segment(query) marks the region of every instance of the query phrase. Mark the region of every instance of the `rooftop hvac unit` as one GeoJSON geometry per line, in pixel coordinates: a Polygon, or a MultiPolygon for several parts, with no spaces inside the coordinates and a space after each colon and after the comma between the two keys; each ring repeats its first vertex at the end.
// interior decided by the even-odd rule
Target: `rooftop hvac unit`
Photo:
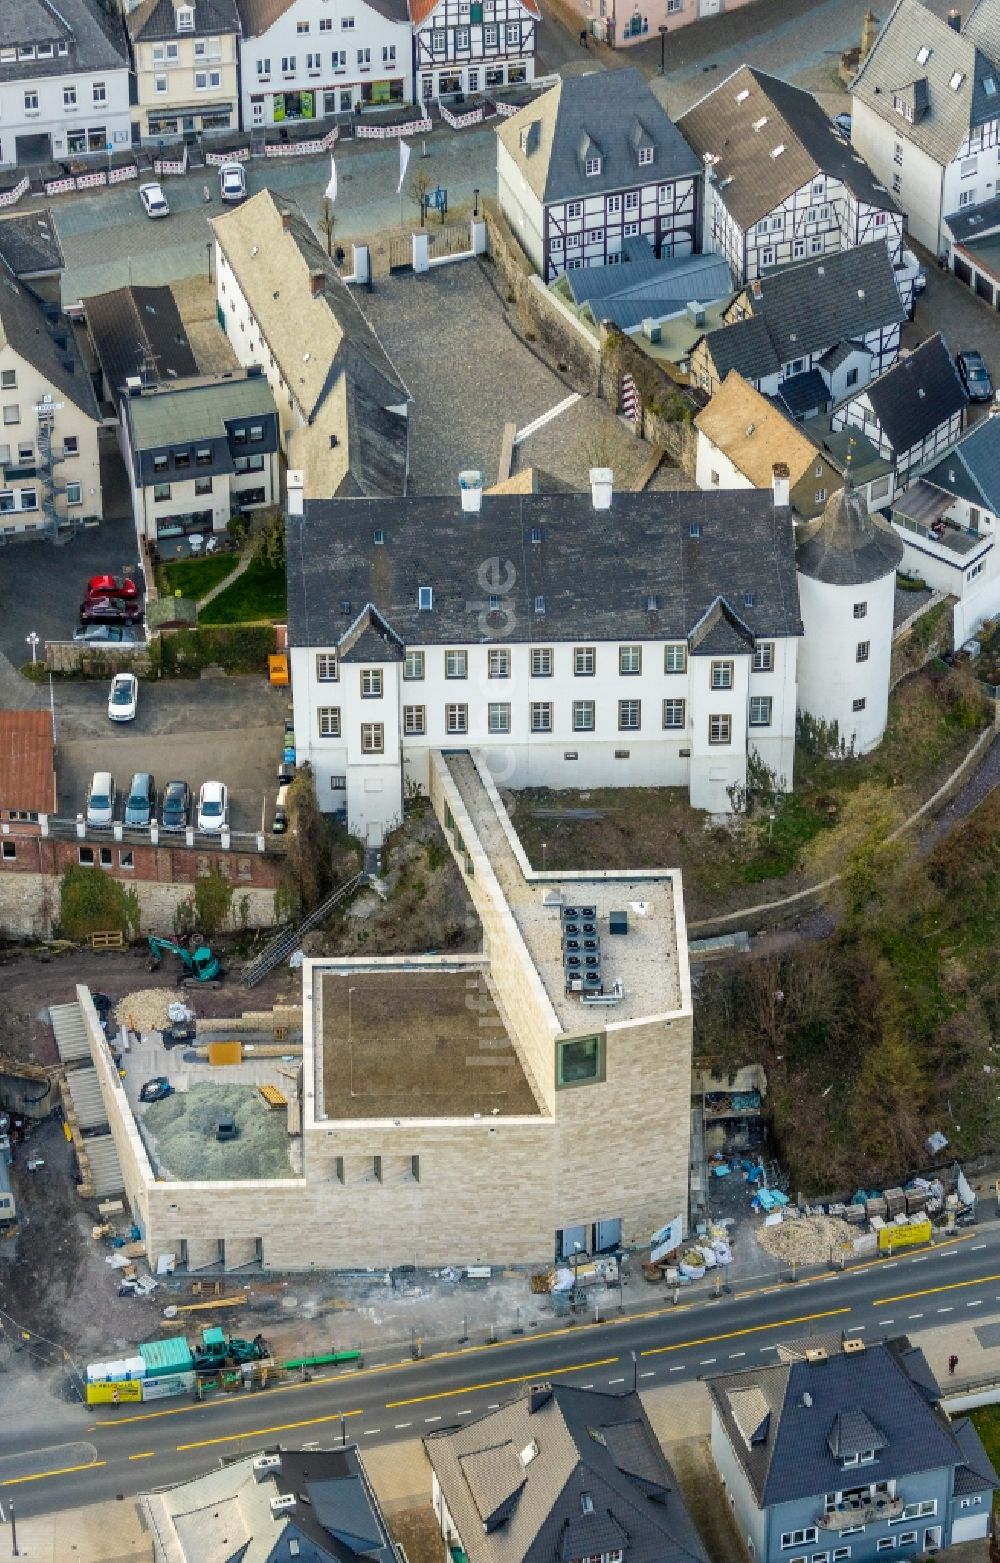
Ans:
{"type": "Polygon", "coordinates": [[[590,905],[581,907],[579,911],[579,916],[583,919],[588,920],[592,920],[596,919],[597,911],[595,906],[590,905]]]}
{"type": "Polygon", "coordinates": [[[579,953],[581,949],[581,941],[576,938],[569,938],[564,941],[563,947],[565,952],[570,953],[579,953]]]}
{"type": "Polygon", "coordinates": [[[294,1494],[278,1495],[271,1498],[270,1503],[270,1508],[273,1516],[289,1509],[295,1505],[297,1500],[294,1494]]]}
{"type": "Polygon", "coordinates": [[[572,906],[563,906],[561,909],[561,916],[563,920],[576,920],[580,915],[579,909],[572,906]]]}
{"type": "Polygon", "coordinates": [[[583,922],[581,928],[582,933],[586,936],[591,936],[597,934],[597,926],[596,921],[592,919],[588,919],[583,922]]]}
{"type": "Polygon", "coordinates": [[[628,931],[628,915],[627,911],[612,911],[609,915],[609,931],[611,935],[627,935],[628,931]]]}
{"type": "Polygon", "coordinates": [[[253,1462],[252,1468],[254,1475],[255,1481],[260,1482],[268,1479],[272,1472],[281,1466],[281,1457],[278,1453],[258,1456],[253,1462]]]}
{"type": "Polygon", "coordinates": [[[652,343],[660,343],[662,334],[660,321],[649,318],[645,318],[642,323],[642,333],[647,340],[652,343]]]}

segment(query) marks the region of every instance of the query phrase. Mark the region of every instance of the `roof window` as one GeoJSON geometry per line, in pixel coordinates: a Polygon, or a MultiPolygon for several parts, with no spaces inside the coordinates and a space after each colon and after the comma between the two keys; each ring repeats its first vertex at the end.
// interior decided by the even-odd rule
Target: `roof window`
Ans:
{"type": "Polygon", "coordinates": [[[545,599],[544,595],[536,595],[534,599],[534,612],[538,615],[544,615],[546,610],[545,599]]]}
{"type": "Polygon", "coordinates": [[[380,546],[384,545],[384,529],[375,529],[373,533],[373,544],[376,546],[380,546]]]}
{"type": "Polygon", "coordinates": [[[542,543],[542,529],[538,526],[532,526],[530,530],[530,540],[531,544],[536,545],[542,543]]]}
{"type": "Polygon", "coordinates": [[[701,534],[701,526],[700,522],[692,521],[689,527],[689,536],[692,538],[700,538],[701,534]]]}
{"type": "Polygon", "coordinates": [[[519,1453],[519,1459],[522,1466],[526,1468],[539,1454],[539,1449],[536,1441],[533,1438],[529,1443],[522,1448],[519,1453]]]}
{"type": "Polygon", "coordinates": [[[770,155],[771,159],[776,159],[784,152],[785,148],[784,143],[779,143],[771,150],[770,155]]]}
{"type": "Polygon", "coordinates": [[[922,66],[926,64],[930,57],[932,51],[928,46],[922,45],[917,52],[916,57],[916,61],[922,66]]]}
{"type": "Polygon", "coordinates": [[[952,75],[949,81],[949,85],[951,89],[956,91],[960,89],[966,78],[964,72],[956,70],[952,75]]]}
{"type": "Polygon", "coordinates": [[[755,602],[754,593],[751,591],[745,591],[743,597],[743,603],[745,608],[752,608],[755,602]]]}
{"type": "Polygon", "coordinates": [[[749,89],[743,87],[737,94],[735,100],[737,104],[741,103],[747,99],[749,95],[749,89]]]}
{"type": "Polygon", "coordinates": [[[767,115],[760,117],[754,121],[752,127],[755,132],[759,132],[767,122],[767,115]]]}
{"type": "Polygon", "coordinates": [[[982,85],[984,93],[991,97],[996,95],[997,91],[997,86],[996,79],[992,76],[988,76],[983,79],[982,85]]]}
{"type": "Polygon", "coordinates": [[[433,589],[428,586],[420,586],[418,589],[418,609],[421,611],[431,611],[433,604],[433,589]]]}
{"type": "Polygon", "coordinates": [[[352,610],[352,605],[350,600],[341,600],[340,605],[340,611],[342,616],[349,616],[352,610]]]}

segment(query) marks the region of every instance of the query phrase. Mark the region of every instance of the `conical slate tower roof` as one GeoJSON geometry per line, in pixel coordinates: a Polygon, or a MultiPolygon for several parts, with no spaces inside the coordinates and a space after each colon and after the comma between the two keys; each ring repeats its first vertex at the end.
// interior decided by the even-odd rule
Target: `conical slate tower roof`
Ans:
{"type": "Polygon", "coordinates": [[[796,549],[796,567],[799,574],[833,585],[859,585],[875,581],[895,571],[902,556],[904,546],[890,524],[877,514],[870,513],[864,495],[849,483],[829,498],[821,516],[800,531],[796,549]]]}

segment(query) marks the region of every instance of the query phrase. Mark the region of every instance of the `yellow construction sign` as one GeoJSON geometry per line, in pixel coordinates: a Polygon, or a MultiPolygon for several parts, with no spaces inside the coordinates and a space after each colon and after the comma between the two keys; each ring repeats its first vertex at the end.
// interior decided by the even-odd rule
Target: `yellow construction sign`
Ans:
{"type": "Polygon", "coordinates": [[[100,1381],[88,1382],[86,1386],[87,1404],[118,1404],[142,1402],[142,1383],[138,1380],[127,1380],[120,1382],[100,1381]]]}
{"type": "Polygon", "coordinates": [[[891,1224],[881,1228],[878,1234],[878,1250],[883,1253],[906,1247],[916,1246],[930,1241],[932,1233],[931,1221],[928,1217],[922,1220],[902,1225],[891,1224]]]}

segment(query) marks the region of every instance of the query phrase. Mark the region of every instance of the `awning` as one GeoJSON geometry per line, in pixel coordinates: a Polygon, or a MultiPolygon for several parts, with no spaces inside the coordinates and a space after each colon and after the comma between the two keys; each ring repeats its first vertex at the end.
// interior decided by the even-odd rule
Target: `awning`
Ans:
{"type": "Polygon", "coordinates": [[[191,105],[156,104],[147,106],[149,118],[156,120],[188,115],[213,114],[224,112],[233,112],[235,105],[231,102],[202,101],[191,105]]]}
{"type": "Polygon", "coordinates": [[[954,497],[921,479],[909,487],[904,493],[893,500],[892,506],[893,512],[919,524],[929,527],[941,518],[954,502],[954,497]]]}

